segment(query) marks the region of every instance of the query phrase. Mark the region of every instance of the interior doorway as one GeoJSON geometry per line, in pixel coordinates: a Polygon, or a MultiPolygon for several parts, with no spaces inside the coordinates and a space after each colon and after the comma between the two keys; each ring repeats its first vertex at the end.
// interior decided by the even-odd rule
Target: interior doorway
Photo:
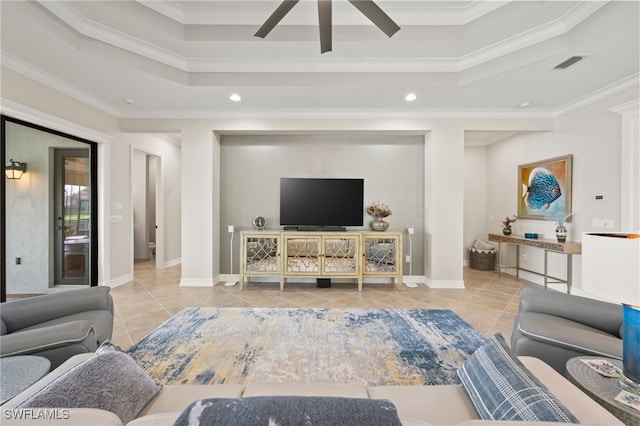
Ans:
{"type": "Polygon", "coordinates": [[[160,171],[160,157],[133,147],[132,152],[132,195],[133,217],[133,262],[140,262],[153,263],[156,269],[161,269],[164,262],[162,240],[159,236],[159,198],[160,187],[159,183],[160,171]]]}

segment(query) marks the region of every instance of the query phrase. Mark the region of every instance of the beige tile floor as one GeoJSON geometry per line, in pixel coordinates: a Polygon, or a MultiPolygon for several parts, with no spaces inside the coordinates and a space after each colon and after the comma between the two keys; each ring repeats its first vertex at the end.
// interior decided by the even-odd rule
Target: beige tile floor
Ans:
{"type": "Polygon", "coordinates": [[[222,282],[211,288],[179,286],[180,266],[156,271],[154,262],[135,263],[134,281],[112,289],[115,307],[115,319],[112,342],[126,349],[185,307],[305,307],[431,309],[450,309],[487,336],[500,331],[509,342],[521,289],[531,284],[506,276],[499,277],[496,272],[474,270],[466,267],[464,273],[465,289],[430,289],[421,283],[415,288],[403,287],[403,291],[397,291],[392,284],[365,284],[362,293],[358,292],[355,284],[335,283],[329,289],[320,289],[309,283],[288,283],[284,292],[280,292],[277,283],[248,284],[242,292],[238,285],[227,288],[222,282]]]}

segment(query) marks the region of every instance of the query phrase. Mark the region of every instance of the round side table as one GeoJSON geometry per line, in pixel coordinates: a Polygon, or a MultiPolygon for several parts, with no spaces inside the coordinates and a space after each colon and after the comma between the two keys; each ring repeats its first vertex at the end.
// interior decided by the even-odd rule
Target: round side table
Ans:
{"type": "Polygon", "coordinates": [[[0,404],[4,403],[12,398],[36,382],[50,371],[50,361],[44,357],[29,355],[23,356],[12,356],[0,358],[0,381],[2,385],[0,388],[0,404]]]}
{"type": "Polygon", "coordinates": [[[582,362],[581,359],[605,359],[618,367],[622,369],[622,361],[608,358],[588,356],[582,356],[569,359],[566,364],[567,378],[580,389],[611,413],[627,425],[640,426],[640,412],[617,401],[615,399],[622,389],[618,378],[611,378],[603,376],[582,362]]]}

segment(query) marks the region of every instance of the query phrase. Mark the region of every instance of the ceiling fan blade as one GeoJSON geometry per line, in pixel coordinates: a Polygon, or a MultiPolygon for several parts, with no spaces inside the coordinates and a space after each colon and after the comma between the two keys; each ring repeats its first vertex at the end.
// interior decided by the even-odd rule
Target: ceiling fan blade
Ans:
{"type": "Polygon", "coordinates": [[[332,50],[332,0],[318,0],[319,31],[320,35],[321,54],[332,50]]]}
{"type": "Polygon", "coordinates": [[[277,8],[258,30],[254,35],[263,38],[265,38],[271,31],[280,21],[300,0],[283,0],[281,4],[277,8]]]}
{"type": "Polygon", "coordinates": [[[400,28],[380,7],[375,4],[373,0],[348,0],[355,7],[389,37],[393,36],[400,28]]]}

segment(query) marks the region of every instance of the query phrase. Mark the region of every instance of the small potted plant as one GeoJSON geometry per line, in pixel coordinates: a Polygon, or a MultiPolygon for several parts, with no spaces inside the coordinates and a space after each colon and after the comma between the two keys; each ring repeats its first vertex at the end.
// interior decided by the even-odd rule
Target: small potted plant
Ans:
{"type": "Polygon", "coordinates": [[[503,229],[503,234],[506,235],[511,235],[512,233],[511,224],[515,222],[517,220],[517,216],[516,215],[512,215],[512,216],[508,217],[510,216],[505,217],[502,221],[503,229]]]}
{"type": "Polygon", "coordinates": [[[392,213],[390,209],[386,204],[376,202],[369,205],[366,210],[368,215],[375,217],[375,220],[371,222],[370,226],[373,230],[378,231],[384,231],[388,228],[389,224],[385,221],[383,219],[391,215],[392,213]]]}

